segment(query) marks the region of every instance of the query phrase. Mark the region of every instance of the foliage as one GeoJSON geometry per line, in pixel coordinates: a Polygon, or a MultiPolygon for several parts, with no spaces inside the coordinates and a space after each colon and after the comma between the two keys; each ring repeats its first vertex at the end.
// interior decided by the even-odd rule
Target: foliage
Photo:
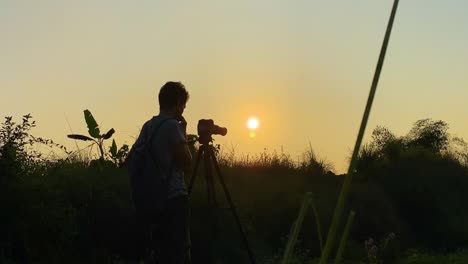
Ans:
{"type": "Polygon", "coordinates": [[[463,165],[468,166],[468,144],[463,138],[457,137],[453,137],[448,148],[447,153],[448,156],[451,156],[462,163],[463,165]]]}
{"type": "Polygon", "coordinates": [[[432,252],[428,252],[421,250],[411,250],[406,254],[407,256],[398,263],[403,264],[438,264],[443,263],[458,264],[462,264],[467,263],[468,257],[468,250],[458,250],[452,253],[446,254],[439,254],[432,252]]]}
{"type": "Polygon", "coordinates": [[[22,177],[41,166],[41,162],[47,161],[47,157],[41,152],[33,148],[38,144],[51,148],[56,148],[62,150],[67,154],[71,153],[63,145],[56,143],[52,140],[39,137],[35,137],[30,134],[30,130],[36,126],[36,122],[32,118],[31,114],[23,115],[21,124],[13,121],[13,117],[9,116],[5,117],[5,121],[1,124],[0,133],[0,183],[4,183],[15,178],[22,177]]]}
{"type": "Polygon", "coordinates": [[[111,147],[109,149],[109,153],[110,157],[113,161],[115,165],[121,165],[128,154],[129,152],[129,146],[125,144],[119,149],[117,151],[117,145],[114,139],[113,139],[111,147]]]}
{"type": "MultiPolygon", "coordinates": [[[[453,249],[461,243],[468,242],[467,238],[468,232],[461,219],[468,219],[466,212],[468,208],[464,203],[456,202],[468,199],[468,195],[460,186],[468,186],[468,172],[464,158],[468,153],[468,149],[462,139],[450,135],[447,130],[448,126],[445,122],[425,119],[416,122],[407,135],[398,137],[387,129],[379,126],[374,130],[372,140],[361,150],[358,164],[357,185],[370,184],[381,191],[385,201],[389,201],[387,208],[379,214],[394,211],[398,220],[386,223],[387,229],[369,226],[367,230],[376,233],[387,232],[391,230],[399,232],[405,247],[424,247],[434,249],[453,249]]],[[[361,191],[357,196],[363,197],[366,193],[361,191]]],[[[384,219],[392,219],[390,216],[384,219]]],[[[367,222],[370,220],[360,219],[367,222]]]]}
{"type": "Polygon", "coordinates": [[[367,259],[369,263],[370,264],[372,264],[383,263],[386,258],[385,259],[386,250],[387,252],[396,238],[396,235],[393,233],[391,233],[389,234],[379,241],[374,240],[373,238],[369,238],[364,242],[364,246],[366,250],[367,254],[367,259]]]}
{"type": "MultiPolygon", "coordinates": [[[[30,163],[28,158],[15,158],[15,171],[4,162],[9,154],[1,153],[0,171],[8,173],[14,181],[6,181],[0,185],[0,263],[112,263],[116,260],[135,264],[141,252],[136,236],[138,226],[135,220],[127,172],[112,165],[98,168],[76,159],[52,160],[42,159],[30,163]]],[[[424,263],[462,263],[468,256],[455,250],[468,244],[468,204],[461,202],[468,199],[468,169],[456,157],[447,154],[453,143],[451,136],[446,150],[441,151],[417,145],[408,145],[404,137],[394,136],[376,143],[368,142],[367,154],[361,154],[356,180],[352,185],[346,211],[355,210],[356,214],[343,255],[347,263],[369,263],[370,259],[363,242],[372,236],[375,241],[384,241],[392,231],[399,236],[387,244],[378,242],[377,260],[385,263],[424,263]],[[405,253],[412,248],[421,248],[425,251],[405,253]]],[[[314,192],[314,207],[302,216],[305,220],[289,263],[308,263],[321,255],[320,232],[328,228],[343,177],[336,176],[324,160],[320,158],[309,148],[301,161],[295,163],[286,153],[266,152],[243,159],[221,149],[218,156],[224,178],[259,263],[278,263],[284,251],[287,239],[305,193],[314,192]],[[314,223],[317,218],[320,224],[319,231],[314,223]]],[[[194,263],[211,263],[206,259],[209,251],[213,261],[225,263],[247,263],[247,258],[237,228],[229,210],[214,209],[207,206],[206,185],[201,169],[191,200],[192,252],[194,263]]],[[[226,208],[227,204],[216,178],[216,195],[220,208],[226,208]]],[[[34,155],[25,143],[23,151],[15,157],[34,155]]],[[[12,134],[13,129],[3,127],[0,135],[12,134]]],[[[3,149],[8,137],[2,136],[0,140],[3,149]]],[[[32,137],[28,132],[24,138],[23,142],[32,137]]],[[[118,154],[116,146],[111,152],[118,154]]]]}
{"type": "Polygon", "coordinates": [[[379,157],[397,155],[396,151],[418,147],[426,149],[434,153],[442,153],[451,149],[450,147],[464,145],[463,139],[451,136],[448,132],[448,124],[440,120],[435,121],[431,119],[422,119],[415,122],[407,135],[400,137],[395,136],[389,129],[378,125],[372,132],[372,141],[368,147],[376,154],[381,155],[379,157]]]}
{"type": "MultiPolygon", "coordinates": [[[[95,119],[90,111],[86,109],[84,112],[84,118],[88,128],[88,133],[91,137],[85,135],[77,134],[69,134],[67,138],[84,141],[91,141],[98,147],[100,155],[100,160],[104,161],[106,154],[104,150],[104,141],[111,138],[116,131],[112,128],[105,133],[101,134],[99,126],[95,119]]],[[[125,144],[119,149],[117,151],[117,146],[114,139],[111,146],[109,149],[109,153],[107,154],[116,165],[120,165],[123,161],[127,155],[129,151],[129,146],[125,144]]]]}
{"type": "Polygon", "coordinates": [[[407,136],[408,144],[410,146],[418,146],[432,150],[434,152],[440,152],[444,150],[448,147],[449,140],[449,136],[447,132],[449,126],[445,122],[440,120],[436,121],[429,119],[423,119],[415,122],[412,129],[410,131],[407,136]]]}

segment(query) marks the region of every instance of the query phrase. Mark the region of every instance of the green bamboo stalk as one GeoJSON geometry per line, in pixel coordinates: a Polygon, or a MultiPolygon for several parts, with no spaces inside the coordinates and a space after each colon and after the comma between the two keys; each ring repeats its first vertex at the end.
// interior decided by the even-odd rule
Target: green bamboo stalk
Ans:
{"type": "Polygon", "coordinates": [[[333,219],[328,233],[326,243],[319,264],[325,264],[334,246],[334,242],[340,219],[344,208],[344,204],[347,198],[353,174],[354,174],[358,155],[367,123],[370,114],[373,101],[377,88],[387,49],[399,1],[400,0],[395,0],[390,17],[382,47],[370,91],[363,117],[357,138],[347,175],[346,175],[337,204],[335,208],[333,219]]]}
{"type": "Polygon", "coordinates": [[[309,205],[311,197],[312,197],[312,193],[308,192],[309,193],[306,193],[301,206],[298,217],[293,226],[291,230],[290,234],[283,257],[281,264],[285,264],[289,263],[289,261],[293,253],[294,247],[303,222],[303,220],[306,214],[308,205],[309,205]]]}
{"type": "Polygon", "coordinates": [[[338,264],[341,263],[342,255],[344,251],[348,238],[352,224],[353,221],[355,216],[355,212],[353,211],[351,211],[348,217],[347,221],[339,246],[336,257],[334,263],[334,264],[338,264]]]}
{"type": "Polygon", "coordinates": [[[321,254],[323,251],[323,236],[322,236],[320,220],[317,212],[315,204],[315,201],[312,196],[310,200],[310,204],[312,208],[314,214],[317,230],[317,234],[319,239],[321,254]]]}

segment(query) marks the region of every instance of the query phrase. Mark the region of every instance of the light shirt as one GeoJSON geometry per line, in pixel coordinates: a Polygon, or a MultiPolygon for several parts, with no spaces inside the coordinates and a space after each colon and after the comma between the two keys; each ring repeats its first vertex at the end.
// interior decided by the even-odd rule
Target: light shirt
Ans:
{"type": "MultiPolygon", "coordinates": [[[[174,155],[176,144],[186,144],[187,142],[179,122],[171,117],[160,114],[147,121],[143,126],[142,131],[147,131],[147,133],[155,133],[152,139],[151,146],[151,151],[162,173],[162,176],[169,179],[168,186],[168,197],[169,199],[188,194],[185,184],[184,177],[184,171],[180,168],[176,167],[174,155]],[[163,120],[168,119],[168,118],[172,118],[163,122],[161,126],[159,126],[163,120]],[[160,127],[155,131],[156,126],[160,127]]],[[[143,137],[148,139],[151,135],[146,135],[143,137]]]]}

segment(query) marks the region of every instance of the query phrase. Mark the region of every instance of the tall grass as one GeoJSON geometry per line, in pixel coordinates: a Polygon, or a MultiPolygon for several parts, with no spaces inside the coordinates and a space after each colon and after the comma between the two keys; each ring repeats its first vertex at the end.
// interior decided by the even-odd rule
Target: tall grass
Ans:
{"type": "MultiPolygon", "coordinates": [[[[141,252],[136,235],[137,226],[131,199],[128,174],[111,163],[96,164],[72,154],[64,160],[37,160],[31,163],[27,152],[16,154],[4,145],[0,145],[0,204],[0,260],[5,263],[112,263],[117,261],[136,262],[141,252]]],[[[355,181],[351,187],[346,211],[355,210],[356,215],[345,247],[341,247],[344,261],[352,263],[368,260],[364,242],[371,237],[380,242],[388,233],[395,233],[397,238],[392,245],[379,247],[378,260],[395,263],[420,257],[424,259],[445,259],[439,252],[454,252],[468,243],[468,210],[468,204],[459,202],[468,199],[468,166],[454,156],[408,142],[400,142],[397,136],[388,141],[382,141],[381,147],[364,148],[359,156],[355,181]],[[410,248],[423,248],[426,253],[415,256],[406,254],[410,248]]],[[[319,257],[323,251],[322,231],[330,226],[333,211],[344,178],[333,174],[327,162],[319,158],[310,147],[299,161],[293,161],[288,154],[265,151],[246,160],[233,159],[218,153],[224,177],[259,263],[280,263],[286,249],[290,263],[306,263],[319,257]],[[314,193],[312,210],[301,211],[302,228],[291,233],[291,225],[297,218],[301,203],[308,192],[314,193]],[[295,245],[287,244],[294,237],[295,245]]],[[[195,187],[192,199],[192,238],[194,263],[245,263],[247,259],[239,234],[229,210],[222,194],[217,186],[220,208],[213,210],[207,206],[206,187],[202,177],[195,187]]],[[[343,224],[347,219],[341,218],[343,224]]]]}
{"type": "MultiPolygon", "coordinates": [[[[25,256],[32,262],[41,263],[75,262],[107,262],[109,257],[118,257],[129,261],[137,259],[139,250],[135,236],[136,230],[127,175],[123,170],[113,167],[94,167],[84,161],[70,159],[47,162],[22,176],[20,181],[0,186],[0,193],[3,209],[0,213],[1,229],[0,245],[5,259],[18,261],[25,256]]],[[[365,258],[364,240],[371,236],[382,236],[390,232],[396,232],[403,252],[408,247],[430,246],[434,251],[440,246],[454,248],[461,246],[468,240],[468,229],[464,221],[468,216],[460,216],[459,212],[468,211],[459,201],[467,199],[463,186],[468,187],[468,176],[466,168],[440,154],[430,154],[425,150],[410,148],[401,152],[397,159],[389,160],[384,157],[378,159],[357,174],[368,174],[367,179],[352,185],[348,209],[353,207],[357,213],[353,226],[350,230],[348,247],[343,251],[343,259],[357,261],[365,258]],[[424,226],[420,222],[427,212],[431,218],[424,219],[424,226]],[[421,187],[416,198],[413,191],[421,187]],[[435,237],[437,241],[432,240],[426,234],[435,237]],[[436,198],[428,203],[426,199],[436,198]]],[[[302,214],[304,220],[301,231],[296,236],[297,240],[291,259],[304,261],[316,258],[321,255],[320,229],[329,227],[333,209],[343,178],[322,170],[313,169],[319,161],[291,166],[276,162],[274,157],[262,157],[263,164],[258,160],[252,168],[243,163],[232,162],[230,166],[221,166],[224,176],[259,262],[275,261],[279,262],[289,238],[291,225],[296,219],[304,193],[313,192],[315,209],[302,214]],[[321,228],[314,223],[316,219],[320,222],[321,228]]],[[[203,263],[208,251],[206,234],[216,229],[211,256],[226,263],[243,263],[247,260],[238,231],[228,210],[218,209],[218,225],[213,225],[210,210],[207,206],[204,182],[200,179],[192,198],[192,222],[194,253],[194,262],[203,263]]],[[[220,207],[227,207],[223,196],[218,192],[220,207]]]]}
{"type": "Polygon", "coordinates": [[[347,197],[355,170],[356,165],[360,148],[369,116],[370,114],[373,101],[377,88],[386,53],[398,5],[399,0],[395,0],[390,17],[385,36],[373,80],[365,109],[352,156],[346,179],[345,180],[337,203],[332,222],[327,238],[324,251],[320,260],[320,264],[325,264],[327,261],[330,253],[334,246],[334,242],[339,223],[347,197]]]}

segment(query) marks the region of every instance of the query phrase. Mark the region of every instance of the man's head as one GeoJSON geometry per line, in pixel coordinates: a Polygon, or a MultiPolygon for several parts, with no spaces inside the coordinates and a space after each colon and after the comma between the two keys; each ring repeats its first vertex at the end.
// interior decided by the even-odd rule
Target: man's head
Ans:
{"type": "Polygon", "coordinates": [[[160,90],[158,98],[161,111],[167,111],[172,112],[173,110],[175,115],[182,115],[186,104],[189,98],[189,94],[185,88],[185,86],[180,82],[174,82],[170,81],[163,85],[160,90]]]}

